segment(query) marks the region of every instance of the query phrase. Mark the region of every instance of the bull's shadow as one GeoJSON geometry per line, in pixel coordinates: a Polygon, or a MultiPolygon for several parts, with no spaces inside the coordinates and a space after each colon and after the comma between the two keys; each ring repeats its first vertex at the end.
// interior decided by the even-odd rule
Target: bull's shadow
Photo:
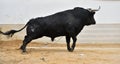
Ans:
{"type": "Polygon", "coordinates": [[[66,47],[27,47],[28,51],[27,50],[28,54],[30,51],[30,53],[35,52],[67,52],[66,49],[66,47]]]}

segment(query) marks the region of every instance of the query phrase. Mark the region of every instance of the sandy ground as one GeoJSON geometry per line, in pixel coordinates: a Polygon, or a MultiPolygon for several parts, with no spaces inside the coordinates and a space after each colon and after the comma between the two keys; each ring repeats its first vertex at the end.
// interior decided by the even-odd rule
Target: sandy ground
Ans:
{"type": "Polygon", "coordinates": [[[22,43],[21,42],[23,41],[19,40],[15,40],[13,41],[0,41],[0,64],[120,64],[120,44],[77,44],[76,49],[75,48],[74,52],[68,52],[66,49],[66,44],[64,43],[65,44],[51,43],[43,43],[31,42],[27,47],[27,52],[26,54],[22,54],[20,49],[19,51],[18,49],[22,43]]]}

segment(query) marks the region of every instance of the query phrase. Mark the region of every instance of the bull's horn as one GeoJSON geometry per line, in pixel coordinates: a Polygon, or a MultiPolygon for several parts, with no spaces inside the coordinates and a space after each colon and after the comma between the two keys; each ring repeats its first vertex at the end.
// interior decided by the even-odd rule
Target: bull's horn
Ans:
{"type": "Polygon", "coordinates": [[[100,8],[100,5],[98,9],[95,9],[91,10],[92,12],[99,11],[101,7],[100,8]]]}
{"type": "Polygon", "coordinates": [[[100,8],[100,5],[98,9],[94,9],[88,8],[87,10],[91,12],[99,11],[101,7],[100,8]]]}

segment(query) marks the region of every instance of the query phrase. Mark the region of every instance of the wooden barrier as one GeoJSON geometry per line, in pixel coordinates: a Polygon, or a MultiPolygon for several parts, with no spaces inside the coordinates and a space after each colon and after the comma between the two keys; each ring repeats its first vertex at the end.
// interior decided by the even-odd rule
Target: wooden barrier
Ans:
{"type": "MultiPolygon", "coordinates": [[[[77,42],[82,43],[120,43],[120,24],[95,24],[97,25],[85,26],[84,28],[81,32],[77,37],[78,38],[77,42]]],[[[9,40],[23,40],[26,33],[26,29],[24,29],[24,30],[20,32],[15,34],[13,37],[8,39],[6,36],[2,35],[0,35],[0,40],[8,41],[9,40]]],[[[25,25],[23,24],[0,24],[0,29],[3,31],[7,31],[11,29],[19,29],[23,27],[25,25]]],[[[43,42],[51,42],[51,39],[47,37],[42,37],[44,38],[40,38],[36,40],[33,40],[38,42],[40,41],[43,42]]],[[[65,42],[65,40],[66,42],[65,37],[57,37],[54,42],[59,42],[57,43],[61,42],[65,42]]]]}

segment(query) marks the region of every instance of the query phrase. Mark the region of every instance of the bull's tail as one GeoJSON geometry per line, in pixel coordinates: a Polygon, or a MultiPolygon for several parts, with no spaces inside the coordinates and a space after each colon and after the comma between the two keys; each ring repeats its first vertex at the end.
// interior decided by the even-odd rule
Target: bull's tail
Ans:
{"type": "Polygon", "coordinates": [[[19,30],[10,30],[6,32],[2,32],[0,29],[0,34],[6,35],[12,37],[15,33],[19,32],[25,28],[28,24],[28,22],[24,27],[19,30]]]}

